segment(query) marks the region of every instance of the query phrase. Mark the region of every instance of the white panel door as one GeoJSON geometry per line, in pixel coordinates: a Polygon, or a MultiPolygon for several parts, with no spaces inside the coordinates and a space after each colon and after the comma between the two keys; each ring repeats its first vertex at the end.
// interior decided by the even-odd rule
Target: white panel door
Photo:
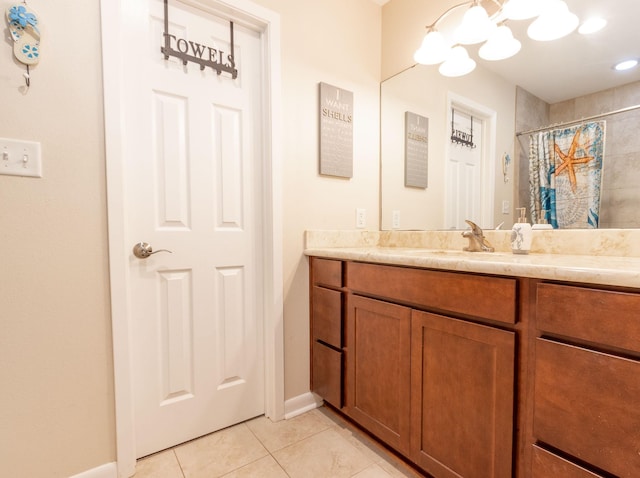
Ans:
{"type": "MultiPolygon", "coordinates": [[[[122,59],[128,82],[124,115],[125,190],[127,218],[126,234],[132,245],[147,241],[155,250],[166,249],[173,252],[158,252],[145,259],[130,257],[129,266],[132,327],[133,390],[135,405],[135,439],[138,458],[264,413],[264,362],[261,295],[263,254],[260,200],[262,196],[262,145],[261,35],[234,24],[237,80],[191,62],[186,65],[174,57],[166,60],[160,52],[164,30],[162,0],[131,0],[131,20],[123,29],[131,53],[122,59]]],[[[174,0],[169,1],[169,33],[180,39],[215,49],[230,54],[229,20],[174,0]]]]}
{"type": "MultiPolygon", "coordinates": [[[[462,230],[468,227],[464,220],[468,219],[478,224],[482,224],[482,185],[483,121],[477,118],[473,118],[473,137],[476,147],[472,148],[452,143],[449,147],[449,153],[446,170],[447,183],[445,208],[446,214],[446,228],[462,230]]],[[[467,132],[471,132],[471,115],[455,110],[455,129],[467,132]]]]}

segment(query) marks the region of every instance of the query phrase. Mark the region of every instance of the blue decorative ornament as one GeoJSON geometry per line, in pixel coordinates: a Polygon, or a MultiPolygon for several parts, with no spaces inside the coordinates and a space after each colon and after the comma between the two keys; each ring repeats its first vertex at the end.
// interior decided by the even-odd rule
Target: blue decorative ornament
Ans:
{"type": "Polygon", "coordinates": [[[32,26],[35,31],[39,33],[37,26],[38,21],[36,16],[32,13],[27,11],[26,7],[22,5],[17,5],[10,8],[9,15],[10,20],[12,24],[16,27],[26,28],[28,24],[32,26]]]}
{"type": "Polygon", "coordinates": [[[13,41],[13,50],[15,58],[20,62],[28,66],[38,64],[40,57],[40,38],[41,34],[38,27],[39,21],[37,15],[25,4],[17,4],[7,8],[6,13],[6,18],[11,36],[13,41]]]}

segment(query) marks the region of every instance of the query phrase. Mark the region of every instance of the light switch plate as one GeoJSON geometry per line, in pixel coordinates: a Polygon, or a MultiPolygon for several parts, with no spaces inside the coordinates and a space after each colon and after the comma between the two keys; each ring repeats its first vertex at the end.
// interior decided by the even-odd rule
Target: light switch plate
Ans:
{"type": "Polygon", "coordinates": [[[5,138],[0,138],[0,174],[5,175],[36,177],[42,178],[42,170],[41,147],[40,142],[18,140],[5,138]]]}

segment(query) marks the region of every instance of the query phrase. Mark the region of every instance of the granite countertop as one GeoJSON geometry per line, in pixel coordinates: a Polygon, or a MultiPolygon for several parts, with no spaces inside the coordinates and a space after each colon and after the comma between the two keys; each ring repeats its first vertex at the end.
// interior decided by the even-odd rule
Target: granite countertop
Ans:
{"type": "MultiPolygon", "coordinates": [[[[331,234],[307,231],[305,255],[347,260],[435,269],[554,280],[640,288],[640,257],[625,255],[569,254],[555,247],[553,253],[545,253],[534,250],[526,255],[513,254],[505,248],[501,237],[494,235],[494,246],[498,245],[495,252],[466,252],[462,250],[466,242],[457,240],[458,234],[450,236],[456,240],[454,245],[438,240],[438,247],[429,247],[429,242],[434,238],[419,241],[406,239],[391,241],[378,234],[371,232],[358,235],[341,233],[331,234]],[[395,244],[389,246],[389,241],[395,244]]],[[[616,253],[613,249],[608,253],[616,253]]]]}

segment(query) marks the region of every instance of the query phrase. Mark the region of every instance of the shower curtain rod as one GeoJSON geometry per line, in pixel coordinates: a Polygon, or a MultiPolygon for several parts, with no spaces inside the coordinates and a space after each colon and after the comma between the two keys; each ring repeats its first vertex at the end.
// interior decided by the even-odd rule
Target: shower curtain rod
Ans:
{"type": "Polygon", "coordinates": [[[599,114],[573,121],[557,123],[544,127],[521,132],[516,133],[516,137],[543,131],[550,130],[555,128],[567,126],[585,122],[609,116],[631,111],[636,109],[640,109],[640,104],[604,113],[599,114]]]}

